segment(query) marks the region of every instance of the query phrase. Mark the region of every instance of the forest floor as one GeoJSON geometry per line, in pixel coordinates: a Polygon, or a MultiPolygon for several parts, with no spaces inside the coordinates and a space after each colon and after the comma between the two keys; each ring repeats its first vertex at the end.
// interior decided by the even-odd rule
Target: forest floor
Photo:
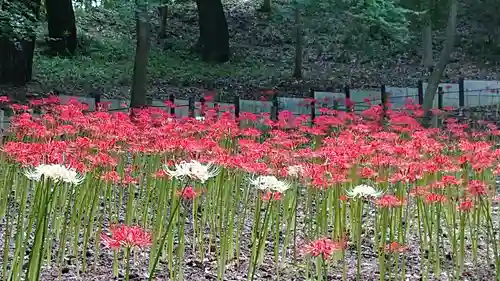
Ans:
{"type": "MultiPolygon", "coordinates": [[[[291,77],[294,63],[294,7],[291,1],[279,0],[272,2],[273,11],[269,14],[257,11],[262,1],[223,0],[229,27],[232,56],[230,62],[218,65],[203,63],[191,49],[198,37],[198,21],[196,7],[194,3],[180,3],[170,7],[168,21],[168,38],[165,44],[159,44],[156,39],[159,27],[158,13],[152,10],[151,41],[148,75],[148,92],[157,99],[172,93],[179,97],[203,93],[213,87],[222,101],[236,93],[248,98],[257,98],[263,89],[278,89],[281,94],[289,96],[303,96],[312,88],[333,91],[337,91],[347,85],[353,88],[379,88],[381,84],[404,87],[415,87],[424,74],[420,62],[417,30],[412,42],[402,46],[389,45],[383,46],[373,41],[359,41],[363,47],[357,48],[345,43],[347,38],[355,35],[345,33],[345,16],[334,7],[314,1],[304,6],[302,12],[304,40],[303,79],[297,80],[291,77]]],[[[73,95],[85,95],[99,90],[106,97],[127,98],[131,83],[135,49],[135,26],[133,2],[118,7],[106,8],[76,9],[79,44],[80,49],[74,58],[49,57],[45,55],[46,23],[40,25],[34,65],[34,79],[26,88],[0,88],[0,92],[12,94],[19,90],[35,94],[46,93],[54,89],[73,95]]],[[[456,81],[460,74],[467,79],[490,80],[500,80],[500,60],[482,55],[470,55],[474,45],[472,32],[468,21],[464,15],[459,24],[456,49],[442,81],[456,81]]],[[[437,43],[442,41],[437,34],[437,43]]]]}

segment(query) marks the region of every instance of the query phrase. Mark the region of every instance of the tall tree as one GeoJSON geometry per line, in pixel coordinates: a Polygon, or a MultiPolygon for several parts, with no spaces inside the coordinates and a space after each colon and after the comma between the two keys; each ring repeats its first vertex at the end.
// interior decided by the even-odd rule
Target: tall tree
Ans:
{"type": "Polygon", "coordinates": [[[270,12],[271,10],[271,0],[264,0],[262,5],[259,10],[259,11],[264,12],[270,12]]]}
{"type": "Polygon", "coordinates": [[[423,118],[423,125],[428,126],[431,120],[430,111],[433,107],[435,97],[440,81],[448,63],[450,58],[451,53],[453,52],[455,40],[456,33],[457,19],[457,13],[458,7],[457,0],[450,0],[448,16],[448,20],[446,32],[446,38],[444,42],[443,41],[443,46],[438,63],[437,64],[431,75],[427,86],[425,92],[423,104],[423,108],[425,112],[425,118],[423,118]]]}
{"type": "Polygon", "coordinates": [[[224,62],[228,61],[230,56],[229,43],[229,34],[227,21],[224,12],[221,0],[196,0],[197,5],[199,20],[200,37],[198,42],[203,60],[207,62],[224,62]]]}
{"type": "Polygon", "coordinates": [[[137,42],[133,74],[131,94],[131,99],[130,108],[139,108],[146,105],[146,93],[147,73],[149,46],[149,29],[148,6],[146,0],[136,0],[136,37],[137,42]]]}
{"type": "Polygon", "coordinates": [[[36,37],[35,32],[38,22],[38,17],[40,6],[40,1],[20,0],[10,0],[0,3],[0,84],[13,84],[17,86],[23,86],[32,79],[32,73],[33,57],[36,37]]]}
{"type": "Polygon", "coordinates": [[[299,4],[296,4],[295,11],[295,22],[296,28],[295,33],[295,61],[294,66],[293,77],[294,77],[298,79],[302,78],[302,74],[303,52],[302,31],[302,29],[300,19],[300,11],[301,11],[298,5],[299,4]]]}
{"type": "Polygon", "coordinates": [[[49,35],[49,42],[51,50],[54,55],[73,55],[77,47],[77,33],[75,17],[72,0],[45,0],[45,6],[47,14],[47,18],[49,35]]]}
{"type": "MultiPolygon", "coordinates": [[[[432,29],[432,19],[429,5],[428,6],[423,9],[425,12],[422,17],[421,25],[422,29],[422,65],[427,69],[431,70],[433,66],[433,52],[432,29]],[[426,12],[425,8],[427,8],[426,12]]],[[[421,2],[426,2],[425,0],[421,2]]]]}
{"type": "Polygon", "coordinates": [[[160,26],[158,35],[158,39],[159,43],[164,43],[165,40],[167,36],[166,32],[167,28],[168,8],[168,3],[166,0],[162,0],[159,6],[158,5],[158,10],[160,18],[160,26]]]}

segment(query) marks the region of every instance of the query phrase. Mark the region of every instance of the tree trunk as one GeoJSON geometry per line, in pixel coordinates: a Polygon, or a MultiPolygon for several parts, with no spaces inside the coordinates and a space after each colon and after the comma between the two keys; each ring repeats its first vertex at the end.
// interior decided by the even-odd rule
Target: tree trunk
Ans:
{"type": "Polygon", "coordinates": [[[159,41],[163,41],[167,37],[166,32],[167,26],[168,6],[166,3],[164,4],[158,8],[160,16],[160,27],[158,37],[159,41]]]}
{"type": "Polygon", "coordinates": [[[201,52],[203,60],[207,62],[225,62],[229,60],[229,37],[228,26],[221,1],[222,0],[197,0],[197,4],[199,20],[201,52]]]}
{"type": "Polygon", "coordinates": [[[3,50],[0,54],[0,84],[12,84],[15,86],[20,86],[24,85],[32,79],[32,69],[35,40],[34,36],[30,39],[17,40],[14,42],[6,38],[0,38],[0,50],[3,50]]]}
{"type": "Polygon", "coordinates": [[[271,0],[264,0],[263,3],[263,4],[260,9],[261,12],[270,12],[271,10],[271,0]]]}
{"type": "Polygon", "coordinates": [[[422,62],[423,66],[427,69],[431,69],[433,65],[433,51],[432,32],[432,28],[431,21],[430,17],[427,17],[426,22],[423,27],[422,34],[422,47],[423,45],[422,62]]]}
{"type": "MultiPolygon", "coordinates": [[[[33,35],[26,38],[18,37],[20,38],[11,38],[9,34],[0,34],[0,84],[8,84],[16,86],[25,86],[32,78],[32,68],[36,37],[33,35]]],[[[34,12],[37,18],[39,13],[40,5],[40,1],[21,1],[17,0],[16,2],[24,2],[27,7],[34,12]]],[[[17,101],[25,101],[25,96],[14,97],[17,101]]]]}
{"type": "Polygon", "coordinates": [[[449,60],[451,53],[453,52],[455,39],[457,20],[457,0],[451,0],[449,11],[447,27],[446,34],[446,38],[443,44],[443,48],[441,52],[439,61],[436,67],[432,73],[428,84],[426,88],[425,93],[423,104],[423,108],[425,113],[423,120],[423,126],[430,126],[430,121],[432,116],[430,111],[433,107],[434,100],[439,84],[441,78],[444,72],[449,60]]]}
{"type": "Polygon", "coordinates": [[[293,76],[294,77],[298,79],[302,78],[302,70],[303,54],[302,37],[301,30],[300,13],[300,9],[296,6],[295,13],[296,31],[295,50],[296,48],[295,57],[295,65],[294,69],[293,76]]]}
{"type": "Polygon", "coordinates": [[[72,0],[45,0],[49,34],[49,41],[51,50],[54,55],[73,55],[77,47],[77,34],[75,16],[73,8],[72,0]]]}
{"type": "Polygon", "coordinates": [[[133,76],[130,108],[139,108],[146,105],[146,92],[147,72],[149,45],[149,22],[147,8],[146,4],[137,4],[136,19],[136,31],[137,41],[133,76]]]}

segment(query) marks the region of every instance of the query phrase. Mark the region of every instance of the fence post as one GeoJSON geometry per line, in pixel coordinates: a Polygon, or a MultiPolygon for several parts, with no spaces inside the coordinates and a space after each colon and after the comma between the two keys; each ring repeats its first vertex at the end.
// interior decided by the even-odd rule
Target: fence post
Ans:
{"type": "Polygon", "coordinates": [[[175,98],[174,94],[170,94],[169,96],[169,100],[171,104],[170,113],[173,117],[175,114],[175,98]]]}
{"type": "Polygon", "coordinates": [[[349,112],[352,110],[351,105],[351,96],[350,89],[348,85],[347,84],[344,88],[345,97],[346,103],[345,101],[346,111],[349,112]]]}
{"type": "Polygon", "coordinates": [[[386,91],[386,87],[383,83],[381,86],[381,102],[384,110],[385,112],[387,108],[388,96],[386,91]]]}
{"type": "Polygon", "coordinates": [[[339,106],[339,101],[336,99],[334,99],[333,102],[333,108],[334,110],[338,110],[339,106]]]}
{"type": "Polygon", "coordinates": [[[278,121],[278,113],[279,109],[278,94],[276,93],[274,93],[272,99],[271,116],[271,120],[276,121],[278,121]]]}
{"type": "Polygon", "coordinates": [[[443,98],[444,92],[443,87],[438,87],[438,109],[441,110],[443,109],[443,98]]]}
{"type": "Polygon", "coordinates": [[[316,117],[316,108],[315,95],[315,91],[312,87],[310,90],[311,105],[311,124],[314,124],[314,121],[316,117]]]}
{"type": "Polygon", "coordinates": [[[0,109],[0,134],[2,138],[5,134],[5,126],[4,122],[5,118],[5,111],[2,109],[0,109]]]}
{"type": "Polygon", "coordinates": [[[423,82],[424,81],[420,80],[418,82],[418,103],[419,105],[423,105],[423,99],[424,95],[423,82]]]}
{"type": "Polygon", "coordinates": [[[205,98],[203,97],[201,97],[200,100],[200,107],[201,105],[200,112],[200,116],[205,116],[206,104],[205,98]]]}
{"type": "Polygon", "coordinates": [[[94,107],[95,105],[94,111],[98,111],[99,110],[99,106],[101,102],[101,94],[99,93],[95,93],[94,98],[94,107]]]}
{"type": "Polygon", "coordinates": [[[215,101],[213,107],[216,113],[217,118],[219,117],[220,107],[218,103],[216,102],[215,101]]]}
{"type": "Polygon", "coordinates": [[[459,85],[458,83],[459,89],[459,107],[464,107],[465,105],[465,94],[464,83],[464,79],[465,78],[461,77],[459,79],[459,85]]]}
{"type": "MultiPolygon", "coordinates": [[[[443,87],[438,87],[438,108],[440,111],[443,110],[443,98],[444,92],[443,87]]],[[[437,118],[437,127],[440,128],[442,124],[441,115],[438,115],[437,118]]]]}
{"type": "Polygon", "coordinates": [[[188,117],[193,118],[195,117],[195,101],[194,97],[189,97],[188,102],[188,117]]]}
{"type": "Polygon", "coordinates": [[[234,98],[234,111],[235,117],[237,120],[240,116],[240,98],[237,94],[234,98]]]}
{"type": "Polygon", "coordinates": [[[382,113],[382,117],[381,122],[383,123],[386,117],[387,107],[387,98],[388,98],[386,90],[386,87],[383,83],[381,86],[381,97],[382,113]]]}

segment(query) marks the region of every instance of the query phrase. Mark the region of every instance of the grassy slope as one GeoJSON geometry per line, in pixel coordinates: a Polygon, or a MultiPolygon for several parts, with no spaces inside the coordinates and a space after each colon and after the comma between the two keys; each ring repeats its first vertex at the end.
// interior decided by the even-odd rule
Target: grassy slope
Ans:
{"type": "MultiPolygon", "coordinates": [[[[287,0],[273,1],[274,12],[269,16],[256,11],[261,1],[226,0],[225,5],[230,31],[233,56],[230,62],[222,65],[210,65],[200,61],[196,54],[190,53],[190,48],[197,38],[198,32],[196,6],[184,4],[171,8],[168,25],[168,48],[162,48],[152,40],[149,64],[150,92],[156,95],[173,91],[179,94],[198,93],[206,81],[214,82],[219,93],[252,93],[263,87],[287,88],[289,94],[301,94],[307,87],[338,88],[349,81],[355,87],[378,87],[380,81],[395,86],[412,86],[420,76],[418,51],[414,48],[389,54],[385,51],[369,55],[370,48],[357,52],[347,50],[340,42],[339,28],[343,26],[342,16],[334,13],[335,8],[330,6],[307,7],[304,17],[305,34],[304,81],[295,81],[290,78],[293,67],[294,45],[293,5],[287,0]],[[351,58],[354,53],[358,56],[356,62],[351,58]]],[[[46,91],[55,88],[78,94],[99,88],[109,95],[126,97],[131,83],[135,46],[135,27],[133,6],[122,6],[116,9],[98,9],[91,11],[76,11],[82,49],[74,59],[50,58],[43,55],[43,39],[39,43],[35,60],[36,83],[32,83],[33,91],[46,91]]],[[[496,78],[496,74],[488,76],[496,67],[479,65],[458,49],[448,69],[448,79],[454,79],[460,72],[473,79],[496,78]]],[[[158,27],[157,14],[153,13],[152,35],[155,39],[158,27]]],[[[39,39],[47,31],[41,26],[39,39]]]]}

